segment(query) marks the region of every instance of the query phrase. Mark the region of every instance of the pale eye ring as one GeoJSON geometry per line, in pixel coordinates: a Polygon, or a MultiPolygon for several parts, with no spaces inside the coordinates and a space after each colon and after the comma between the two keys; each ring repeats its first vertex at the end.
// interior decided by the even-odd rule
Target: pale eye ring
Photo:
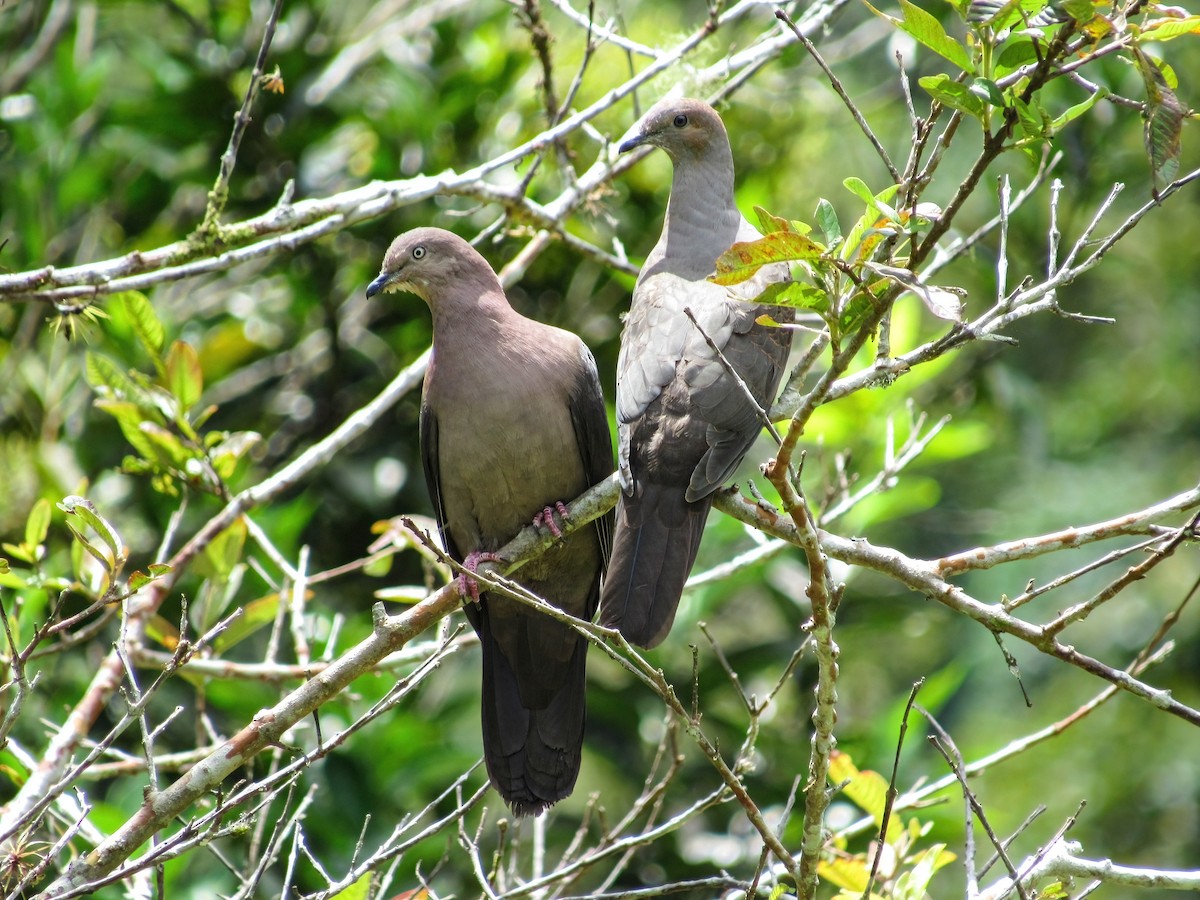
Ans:
{"type": "Polygon", "coordinates": [[[679,114],[674,117],[673,122],[674,126],[678,128],[684,128],[688,123],[688,117],[684,114],[679,114]]]}
{"type": "Polygon", "coordinates": [[[427,252],[425,246],[416,246],[412,252],[412,258],[415,260],[419,260],[425,257],[427,252]]]}

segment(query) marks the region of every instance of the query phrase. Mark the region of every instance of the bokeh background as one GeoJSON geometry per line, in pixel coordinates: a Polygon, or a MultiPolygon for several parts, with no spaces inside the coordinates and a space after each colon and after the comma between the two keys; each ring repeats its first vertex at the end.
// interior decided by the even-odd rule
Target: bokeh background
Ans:
{"type": "MultiPolygon", "coordinates": [[[[821,410],[805,440],[808,478],[817,492],[845,453],[849,472],[867,478],[881,465],[889,416],[904,434],[912,409],[953,420],[892,490],[872,497],[830,527],[923,558],[1115,517],[1192,487],[1200,477],[1200,233],[1200,207],[1193,186],[1155,210],[1094,269],[1059,292],[1064,308],[1117,320],[1102,326],[1041,314],[1010,329],[1018,344],[978,343],[909,374],[890,387],[861,392],[821,410]]],[[[270,6],[262,2],[24,2],[0,6],[0,272],[77,265],[181,240],[200,223],[270,6]],[[12,65],[48,30],[53,42],[29,72],[12,65]]],[[[225,220],[264,213],[293,181],[297,198],[324,196],[371,181],[472,168],[545,128],[540,68],[518,3],[289,0],[270,53],[286,91],[260,95],[238,159],[225,220]]],[[[214,430],[255,431],[265,438],[234,476],[234,489],[258,481],[330,431],[429,346],[430,318],[413,295],[363,296],[392,236],[417,225],[434,224],[474,238],[501,210],[464,197],[440,197],[214,276],[163,284],[146,293],[169,335],[197,347],[214,430]]],[[[838,744],[862,767],[890,771],[901,713],[912,682],[969,761],[1065,717],[1104,685],[1011,639],[1021,685],[986,629],[873,573],[848,570],[836,637],[841,650],[838,744]]],[[[152,562],[178,501],[120,468],[131,451],[113,418],[94,408],[83,361],[88,350],[144,372],[151,368],[120,305],[69,341],[44,303],[0,301],[0,539],[18,542],[34,501],[84,492],[116,523],[139,568],[152,562]]],[[[1200,733],[1126,694],[1060,736],[988,772],[974,783],[998,833],[1009,834],[1041,803],[1048,810],[1012,847],[1015,858],[1031,852],[1086,800],[1073,834],[1089,855],[1169,869],[1200,866],[1200,733]]],[[[479,758],[476,652],[455,653],[415,697],[307,773],[319,785],[306,821],[307,839],[334,868],[348,862],[365,815],[380,835],[479,758]]],[[[862,206],[841,184],[852,175],[881,190],[888,175],[813,61],[796,45],[745,82],[723,109],[738,166],[738,202],[809,222],[821,197],[851,223],[862,206]]],[[[670,640],[650,657],[686,693],[696,644],[706,726],[732,753],[745,729],[740,702],[696,624],[704,620],[748,689],[761,695],[775,683],[807,617],[802,556],[793,550],[691,592],[670,640]]],[[[364,556],[377,520],[429,510],[417,452],[417,394],[315,477],[255,517],[292,559],[306,545],[314,573],[364,556]]],[[[574,796],[555,810],[546,835],[554,848],[569,839],[592,791],[614,812],[637,796],[664,723],[661,703],[617,666],[593,652],[584,769],[574,796]]],[[[1073,244],[1115,182],[1126,185],[1097,229],[1103,235],[1149,199],[1150,174],[1137,110],[1101,102],[1056,139],[1063,245],[1073,244]]],[[[895,53],[913,77],[944,68],[860,4],[846,5],[816,42],[895,159],[905,158],[910,132],[895,53]]],[[[577,331],[595,351],[609,402],[630,277],[554,243],[508,293],[522,313],[577,331]]],[[[1123,667],[1194,585],[1200,564],[1188,545],[1077,630],[1079,649],[1123,667]]],[[[627,886],[754,869],[760,846],[735,805],[725,805],[638,853],[627,886]]],[[[656,240],[669,186],[669,160],[651,155],[566,224],[569,231],[640,260],[656,240]]],[[[746,783],[777,814],[808,760],[813,669],[807,657],[782,689],[746,783]]],[[[199,702],[219,731],[231,733],[279,696],[280,686],[216,680],[168,689],[159,702],[190,707],[163,737],[165,750],[194,747],[199,702]]],[[[114,634],[47,658],[41,681],[11,738],[34,752],[77,698],[114,634]]],[[[308,604],[316,635],[343,616],[342,647],[368,631],[375,590],[427,577],[417,554],[400,554],[386,575],[353,574],[317,585],[308,604]]],[[[706,3],[605,0],[595,10],[636,41],[665,48],[703,24],[706,3]]],[[[1049,190],[1045,185],[1011,217],[1009,286],[1046,270],[1049,190]]],[[[767,5],[717,35],[639,94],[641,107],[772,27],[767,5]]],[[[990,603],[1099,557],[1095,549],[973,573],[960,583],[990,603]]],[[[1172,633],[1178,646],[1147,678],[1192,706],[1200,704],[1200,619],[1190,606],[1172,633]]],[[[430,839],[404,858],[401,873],[420,868],[443,893],[472,894],[470,872],[451,833],[430,839]]],[[[967,314],[988,307],[997,290],[995,234],[935,279],[968,289],[967,314]]],[[[1011,152],[986,176],[955,229],[964,234],[995,214],[1000,175],[1023,187],[1035,172],[1028,156],[1011,152]]],[[[609,44],[592,54],[573,105],[581,109],[646,63],[609,44]]],[[[170,896],[206,896],[231,889],[229,872],[202,852],[167,867],[170,896]]],[[[584,59],[585,32],[545,3],[560,98],[584,59]]],[[[142,801],[139,780],[111,778],[87,786],[99,827],[116,828],[142,801]]],[[[978,127],[966,121],[926,198],[944,204],[978,151],[978,127]]],[[[704,570],[753,544],[743,526],[714,513],[696,571],[704,570]]],[[[900,762],[900,787],[946,773],[915,719],[900,762]]],[[[895,313],[894,348],[908,348],[946,328],[909,297],[895,313]]],[[[667,809],[716,782],[710,766],[684,741],[683,773],[667,795],[667,809]]],[[[1089,78],[1133,99],[1145,93],[1138,71],[1114,56],[1087,69],[1089,78]]],[[[1043,599],[1038,619],[1088,597],[1127,565],[1120,562],[1043,599]]],[[[963,841],[960,795],[918,814],[953,851],[963,841]]],[[[1194,42],[1163,44],[1185,99],[1200,75],[1194,42]]],[[[322,715],[349,720],[391,685],[379,675],[322,715]]],[[[517,221],[479,247],[499,270],[525,243],[517,221]]],[[[0,600],[36,616],[55,592],[5,585],[0,600]]],[[[70,573],[70,534],[56,522],[42,569],[70,573]]],[[[625,100],[594,121],[600,133],[615,140],[638,114],[625,100]]],[[[564,173],[549,157],[530,186],[533,197],[554,197],[564,173]]],[[[193,497],[182,515],[185,535],[220,507],[216,498],[193,497]]],[[[271,588],[248,569],[230,603],[253,602],[271,588]]],[[[596,140],[578,133],[567,144],[581,170],[600,152],[596,140]]],[[[1083,98],[1077,85],[1055,82],[1044,99],[1060,109],[1083,98]]],[[[961,895],[961,866],[935,879],[933,897],[961,895]]],[[[16,790],[21,768],[8,754],[0,799],[16,790]]],[[[1197,163],[1193,130],[1185,127],[1182,172],[1197,163]]],[[[857,816],[845,800],[834,800],[832,825],[857,816]]],[[[184,579],[182,597],[204,591],[204,572],[184,579]]],[[[496,176],[511,183],[525,176],[528,160],[496,176]]],[[[954,28],[950,5],[926,5],[954,28]]],[[[253,660],[262,633],[238,649],[253,660]]],[[[1151,896],[1110,887],[1097,896],[1151,896]]],[[[784,839],[799,842],[797,815],[784,839]]]]}

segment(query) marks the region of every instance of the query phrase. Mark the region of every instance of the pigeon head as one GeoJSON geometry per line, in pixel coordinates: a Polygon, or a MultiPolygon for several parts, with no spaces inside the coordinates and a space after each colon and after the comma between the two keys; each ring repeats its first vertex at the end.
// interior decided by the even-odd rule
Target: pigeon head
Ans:
{"type": "Polygon", "coordinates": [[[701,100],[685,98],[675,98],[661,101],[649,110],[630,131],[618,147],[622,154],[646,143],[663,149],[676,163],[682,159],[705,157],[711,149],[728,148],[728,139],[725,128],[719,116],[713,108],[701,100]]]}
{"type": "MultiPolygon", "coordinates": [[[[490,273],[494,283],[495,276],[487,262],[466,240],[446,230],[429,227],[422,227],[402,234],[393,241],[386,254],[379,276],[370,283],[366,291],[367,298],[382,292],[407,291],[418,295],[428,303],[432,303],[468,282],[482,277],[480,273],[490,273]]],[[[499,286],[497,282],[485,287],[499,286]]]]}

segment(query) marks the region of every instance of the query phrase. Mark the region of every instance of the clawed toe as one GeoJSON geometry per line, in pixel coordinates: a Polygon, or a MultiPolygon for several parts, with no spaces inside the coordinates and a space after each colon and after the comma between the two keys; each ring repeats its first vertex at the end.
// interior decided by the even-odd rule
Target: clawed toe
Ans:
{"type": "Polygon", "coordinates": [[[460,594],[476,603],[480,601],[480,587],[478,581],[473,576],[479,565],[484,562],[502,562],[503,558],[499,554],[485,551],[478,551],[470,553],[462,564],[467,571],[458,576],[460,594]]]}
{"type": "Polygon", "coordinates": [[[533,524],[537,527],[545,527],[557,539],[561,540],[564,535],[554,516],[555,510],[565,522],[569,515],[569,509],[563,501],[556,501],[553,507],[547,506],[533,518],[533,524]]]}

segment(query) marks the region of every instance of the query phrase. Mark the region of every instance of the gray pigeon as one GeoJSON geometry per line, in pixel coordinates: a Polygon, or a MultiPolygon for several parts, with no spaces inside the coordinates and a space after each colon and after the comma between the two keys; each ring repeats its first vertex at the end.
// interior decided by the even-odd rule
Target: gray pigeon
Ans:
{"type": "MultiPolygon", "coordinates": [[[[595,362],[587,347],[575,334],[525,318],[510,306],[493,268],[466,241],[447,231],[421,227],[395,239],[366,295],[400,289],[424,298],[433,316],[433,350],[425,380],[420,419],[420,440],[427,485],[446,552],[472,570],[534,519],[558,533],[553,510],[611,474],[613,467],[610,433],[595,362]]],[[[482,645],[482,726],[484,753],[491,781],[516,815],[535,815],[571,793],[579,771],[585,715],[585,639],[564,624],[512,599],[479,590],[474,580],[464,579],[478,602],[465,602],[465,611],[482,645]]],[[[592,619],[611,542],[611,514],[574,533],[517,571],[515,578],[528,589],[577,618],[592,619]]]]}
{"type": "MultiPolygon", "coordinates": [[[[647,143],[664,149],[673,162],[673,181],[661,236],[641,269],[622,337],[617,382],[618,457],[622,489],[610,562],[601,601],[600,624],[618,629],[631,642],[647,648],[657,646],[670,630],[685,582],[693,565],[714,491],[730,477],[764,425],[756,409],[684,311],[689,307],[701,327],[744,381],[760,407],[769,408],[779,386],[791,345],[791,330],[754,324],[764,311],[780,321],[783,311],[732,300],[729,289],[707,282],[718,256],[736,242],[754,240],[761,236],[740,213],[734,201],[734,169],[728,136],[719,115],[707,104],[694,99],[664,100],[647,112],[619,148],[622,153],[647,143]]],[[[738,287],[736,296],[752,298],[769,282],[787,276],[786,266],[762,269],[755,279],[738,287]]]]}

